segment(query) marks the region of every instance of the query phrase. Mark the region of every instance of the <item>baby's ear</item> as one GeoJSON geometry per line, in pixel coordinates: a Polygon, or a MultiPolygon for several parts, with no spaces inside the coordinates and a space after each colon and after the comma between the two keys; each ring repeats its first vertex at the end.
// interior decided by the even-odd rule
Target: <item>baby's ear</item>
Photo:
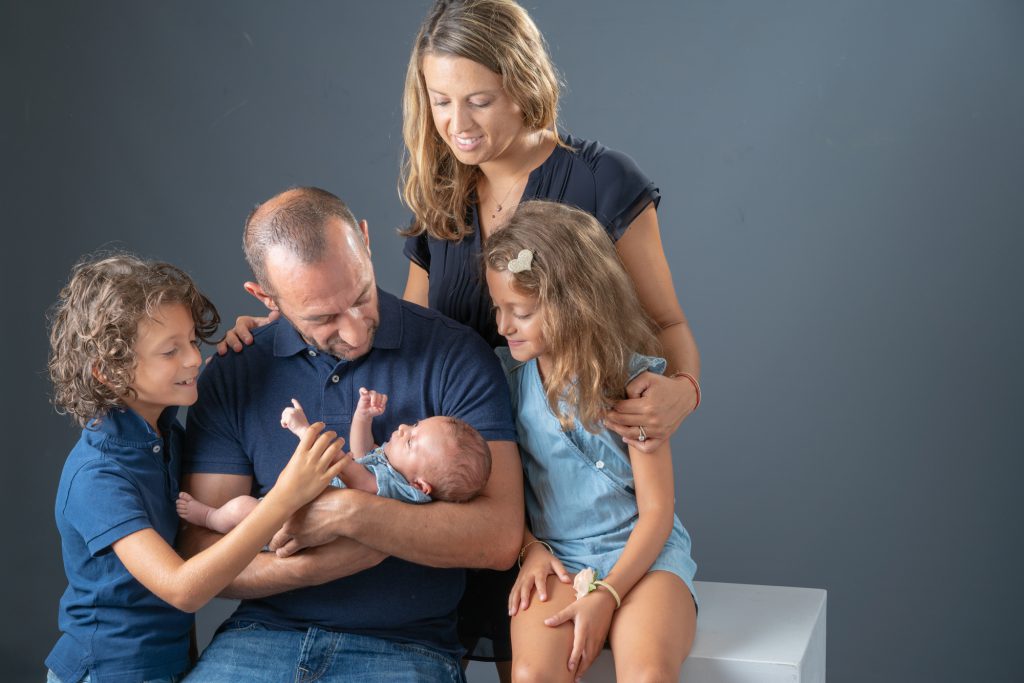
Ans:
{"type": "Polygon", "coordinates": [[[423,492],[425,495],[430,496],[433,490],[431,484],[427,482],[421,478],[417,478],[411,482],[413,486],[423,492]]]}

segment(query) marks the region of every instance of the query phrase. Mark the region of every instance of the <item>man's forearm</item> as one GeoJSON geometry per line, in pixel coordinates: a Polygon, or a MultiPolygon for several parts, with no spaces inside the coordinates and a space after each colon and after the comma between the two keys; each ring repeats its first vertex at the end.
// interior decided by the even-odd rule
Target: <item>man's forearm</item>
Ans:
{"type": "Polygon", "coordinates": [[[339,535],[355,539],[382,552],[413,562],[437,567],[506,568],[513,564],[521,546],[524,523],[521,464],[515,444],[510,442],[492,442],[492,474],[486,490],[472,501],[459,504],[436,502],[425,505],[411,505],[355,491],[331,492],[332,510],[317,511],[330,516],[333,530],[339,535]]]}
{"type": "MultiPolygon", "coordinates": [[[[354,574],[376,565],[387,555],[348,538],[340,538],[326,545],[308,549],[291,557],[281,558],[270,552],[259,553],[219,596],[227,598],[242,599],[261,598],[299,588],[320,584],[354,574]]],[[[184,556],[189,557],[215,542],[221,535],[205,529],[189,526],[179,536],[179,548],[184,556]]]]}

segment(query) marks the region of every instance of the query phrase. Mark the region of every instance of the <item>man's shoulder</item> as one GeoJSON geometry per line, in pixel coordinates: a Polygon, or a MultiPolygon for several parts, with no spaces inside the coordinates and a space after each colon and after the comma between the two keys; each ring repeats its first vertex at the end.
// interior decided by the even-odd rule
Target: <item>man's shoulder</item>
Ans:
{"type": "Polygon", "coordinates": [[[440,342],[465,338],[468,343],[481,344],[489,353],[489,348],[479,335],[473,329],[454,320],[433,309],[429,309],[400,299],[400,308],[403,319],[403,332],[410,334],[414,338],[434,339],[440,342]]]}

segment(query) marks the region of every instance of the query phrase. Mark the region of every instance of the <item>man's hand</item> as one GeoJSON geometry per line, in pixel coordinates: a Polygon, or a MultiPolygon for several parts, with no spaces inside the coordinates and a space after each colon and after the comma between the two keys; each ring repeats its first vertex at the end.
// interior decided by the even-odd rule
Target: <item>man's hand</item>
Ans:
{"type": "Polygon", "coordinates": [[[336,528],[340,511],[343,506],[343,497],[347,490],[330,487],[310,503],[297,511],[274,536],[268,547],[282,558],[290,556],[302,549],[323,545],[332,542],[340,536],[336,528]]]}

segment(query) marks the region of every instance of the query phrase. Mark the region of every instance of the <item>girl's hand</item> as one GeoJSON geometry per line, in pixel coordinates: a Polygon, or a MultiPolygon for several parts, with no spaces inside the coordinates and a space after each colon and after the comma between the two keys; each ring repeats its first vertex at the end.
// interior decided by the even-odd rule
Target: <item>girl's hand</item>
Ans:
{"type": "Polygon", "coordinates": [[[388,398],[386,394],[360,387],[359,392],[360,395],[356,410],[356,415],[360,417],[371,419],[380,415],[384,412],[388,398]]]}
{"type": "Polygon", "coordinates": [[[266,498],[274,497],[287,502],[294,510],[309,502],[323,491],[334,477],[338,475],[347,463],[346,457],[341,456],[341,449],[344,444],[344,439],[338,437],[334,431],[324,431],[325,424],[318,421],[307,428],[287,465],[282,471],[266,498]]]}
{"type": "Polygon", "coordinates": [[[606,641],[616,605],[614,598],[606,590],[596,590],[581,599],[576,600],[570,605],[544,621],[547,626],[556,627],[568,621],[574,621],[574,636],[573,645],[567,665],[577,681],[581,678],[600,652],[606,641]]]}
{"type": "Polygon", "coordinates": [[[529,608],[532,591],[536,588],[538,596],[541,601],[546,601],[548,597],[546,587],[547,577],[553,574],[563,583],[571,583],[571,578],[561,562],[540,543],[534,543],[531,547],[517,577],[508,599],[508,610],[509,616],[513,616],[522,610],[529,608]],[[533,546],[537,546],[536,551],[533,546]]]}
{"type": "Polygon", "coordinates": [[[261,317],[247,316],[243,315],[236,318],[236,322],[233,328],[227,331],[224,339],[218,343],[216,349],[218,355],[225,355],[229,347],[235,352],[239,352],[243,349],[243,345],[250,345],[253,341],[251,330],[270,323],[277,319],[280,315],[279,311],[275,310],[269,312],[267,316],[261,317]]]}
{"type": "Polygon", "coordinates": [[[627,398],[619,401],[605,416],[604,423],[607,428],[623,437],[625,443],[645,453],[653,453],[676,431],[681,423],[695,408],[697,399],[696,391],[692,383],[684,377],[674,379],[650,372],[644,372],[635,378],[626,388],[627,398]],[[647,438],[642,442],[638,440],[641,424],[647,438]]]}

